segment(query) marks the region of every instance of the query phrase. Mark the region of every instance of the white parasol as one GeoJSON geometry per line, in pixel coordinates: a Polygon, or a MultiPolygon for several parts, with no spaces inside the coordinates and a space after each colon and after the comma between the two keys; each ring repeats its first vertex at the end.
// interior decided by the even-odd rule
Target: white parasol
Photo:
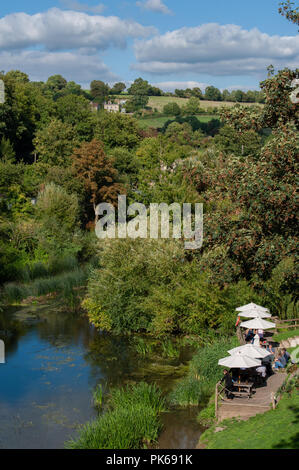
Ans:
{"type": "Polygon", "coordinates": [[[252,318],[270,318],[271,316],[271,314],[270,313],[265,311],[261,311],[257,309],[249,309],[247,310],[238,312],[238,316],[252,318]]]}
{"type": "Polygon", "coordinates": [[[266,308],[258,305],[254,303],[250,303],[245,305],[244,305],[240,307],[236,308],[236,311],[243,311],[252,310],[264,311],[269,312],[269,309],[266,308]]]}
{"type": "Polygon", "coordinates": [[[264,358],[272,354],[265,349],[257,346],[255,346],[252,344],[245,344],[247,345],[240,346],[232,349],[228,351],[229,354],[234,355],[237,353],[248,356],[248,357],[257,358],[264,358]]]}
{"type": "Polygon", "coordinates": [[[254,319],[247,321],[241,323],[240,326],[245,328],[254,329],[260,329],[264,330],[268,329],[275,328],[276,324],[268,321],[266,321],[260,318],[254,318],[254,319]]]}
{"type": "Polygon", "coordinates": [[[218,361],[218,365],[225,366],[231,368],[249,368],[259,366],[261,365],[261,361],[258,359],[254,358],[244,355],[239,352],[236,353],[236,354],[223,358],[218,361]]]}

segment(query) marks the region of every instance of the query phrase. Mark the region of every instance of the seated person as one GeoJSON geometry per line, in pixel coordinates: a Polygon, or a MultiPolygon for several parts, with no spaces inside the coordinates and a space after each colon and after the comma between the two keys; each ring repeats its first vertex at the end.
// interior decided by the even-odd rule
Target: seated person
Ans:
{"type": "Polygon", "coordinates": [[[270,342],[267,347],[266,346],[267,351],[274,355],[275,355],[275,349],[270,342]]]}
{"type": "Polygon", "coordinates": [[[264,333],[263,329],[258,329],[257,332],[258,335],[261,341],[262,339],[263,341],[264,333]]]}
{"type": "Polygon", "coordinates": [[[232,379],[227,369],[224,369],[223,372],[224,375],[220,382],[225,382],[225,393],[226,397],[230,399],[234,398],[234,395],[232,394],[233,384],[232,379]]]}
{"type": "Polygon", "coordinates": [[[287,364],[290,358],[290,355],[286,349],[284,347],[282,350],[282,353],[286,361],[287,364]]]}
{"type": "Polygon", "coordinates": [[[275,363],[274,369],[277,370],[280,368],[284,368],[286,365],[286,359],[282,353],[279,353],[278,357],[276,358],[275,363]]]}

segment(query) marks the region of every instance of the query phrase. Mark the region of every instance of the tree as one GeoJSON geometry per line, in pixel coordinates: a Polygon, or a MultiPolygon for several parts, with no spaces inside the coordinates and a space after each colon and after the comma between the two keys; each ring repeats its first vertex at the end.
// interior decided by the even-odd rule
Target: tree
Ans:
{"type": "Polygon", "coordinates": [[[231,94],[226,88],[222,93],[222,101],[231,101],[231,94]]]}
{"type": "Polygon", "coordinates": [[[54,100],[58,99],[63,93],[63,92],[67,85],[67,80],[63,77],[61,75],[57,74],[49,77],[46,83],[46,90],[48,90],[52,96],[54,100]]]}
{"type": "Polygon", "coordinates": [[[215,137],[214,142],[219,149],[226,154],[232,153],[237,156],[258,156],[261,150],[261,138],[255,131],[251,129],[246,131],[240,132],[229,126],[225,126],[220,129],[219,133],[215,137]]]}
{"type": "Polygon", "coordinates": [[[175,89],[175,94],[176,96],[181,98],[185,98],[185,90],[175,89]]]}
{"type": "Polygon", "coordinates": [[[126,88],[126,87],[125,83],[121,82],[118,82],[114,84],[110,91],[110,94],[121,94],[126,88]]]}
{"type": "Polygon", "coordinates": [[[36,219],[38,226],[37,236],[38,240],[39,250],[45,253],[48,257],[57,258],[65,253],[70,254],[76,254],[79,248],[75,240],[74,236],[78,230],[78,222],[79,208],[77,196],[74,194],[70,194],[62,187],[53,183],[45,185],[43,189],[38,193],[36,208],[36,219]]]}
{"type": "Polygon", "coordinates": [[[200,102],[198,98],[192,97],[191,97],[183,108],[183,112],[188,115],[194,115],[198,113],[199,112],[200,102]]]}
{"type": "Polygon", "coordinates": [[[118,173],[113,163],[113,160],[105,154],[102,143],[94,138],[91,142],[84,143],[76,150],[72,156],[72,165],[74,176],[83,182],[88,200],[92,205],[94,212],[95,221],[96,221],[95,208],[101,202],[107,202],[116,203],[118,194],[124,194],[124,188],[119,182],[118,178],[118,173]]]}
{"type": "Polygon", "coordinates": [[[127,101],[126,106],[126,111],[129,112],[134,112],[139,110],[140,109],[144,108],[147,104],[149,100],[149,97],[145,95],[138,95],[136,94],[131,97],[129,101],[127,101]]]}
{"type": "Polygon", "coordinates": [[[9,140],[10,139],[5,139],[4,135],[0,143],[0,158],[5,161],[9,161],[14,162],[15,160],[15,153],[12,145],[9,140]]]}
{"type": "Polygon", "coordinates": [[[245,93],[241,90],[233,90],[231,93],[231,97],[232,101],[239,102],[243,102],[245,97],[245,93]]]}
{"type": "Polygon", "coordinates": [[[204,99],[203,94],[200,88],[196,87],[192,89],[192,96],[193,96],[199,99],[204,99]]]}
{"type": "Polygon", "coordinates": [[[36,129],[38,119],[43,111],[39,111],[38,100],[39,94],[36,94],[34,89],[31,84],[27,82],[26,76],[19,71],[15,71],[2,76],[5,86],[5,102],[0,105],[0,141],[3,138],[8,139],[13,147],[17,160],[22,158],[30,162],[30,155],[33,149],[32,140],[33,135],[36,129]]]}
{"type": "Polygon", "coordinates": [[[33,142],[35,146],[35,151],[37,154],[40,161],[51,165],[66,166],[71,164],[70,156],[73,152],[74,148],[78,145],[78,138],[72,125],[63,122],[58,119],[53,119],[47,126],[37,131],[33,142]]]}
{"type": "Polygon", "coordinates": [[[176,102],[170,102],[163,106],[163,113],[167,115],[173,116],[177,116],[180,115],[181,111],[180,107],[179,106],[176,102]]]}
{"type": "Polygon", "coordinates": [[[70,124],[74,127],[77,134],[80,140],[91,140],[93,136],[94,128],[96,124],[96,117],[92,111],[88,100],[82,96],[78,96],[74,94],[69,94],[60,98],[56,102],[57,116],[62,122],[70,124]]]}
{"type": "Polygon", "coordinates": [[[136,79],[135,80],[133,84],[132,84],[128,90],[128,93],[131,95],[147,96],[149,91],[150,86],[148,82],[149,81],[144,80],[140,77],[136,79]]]}
{"type": "Polygon", "coordinates": [[[148,95],[151,96],[161,96],[163,95],[163,91],[159,88],[158,87],[150,86],[148,90],[148,95]]]}
{"type": "Polygon", "coordinates": [[[106,148],[120,147],[121,146],[130,149],[134,148],[140,140],[140,136],[138,122],[130,116],[127,116],[120,113],[115,113],[101,112],[98,117],[98,123],[94,131],[94,136],[104,144],[106,148]]]}
{"type": "Polygon", "coordinates": [[[221,101],[221,93],[219,89],[213,86],[208,86],[205,90],[205,100],[217,101],[221,101]]]}
{"type": "Polygon", "coordinates": [[[108,98],[110,89],[109,86],[102,81],[97,80],[93,80],[90,85],[90,93],[94,101],[95,101],[102,105],[108,98]]]}
{"type": "Polygon", "coordinates": [[[295,8],[294,7],[295,3],[290,1],[291,0],[287,0],[279,3],[280,7],[278,11],[281,15],[286,17],[287,19],[295,24],[299,25],[299,7],[295,8]]]}

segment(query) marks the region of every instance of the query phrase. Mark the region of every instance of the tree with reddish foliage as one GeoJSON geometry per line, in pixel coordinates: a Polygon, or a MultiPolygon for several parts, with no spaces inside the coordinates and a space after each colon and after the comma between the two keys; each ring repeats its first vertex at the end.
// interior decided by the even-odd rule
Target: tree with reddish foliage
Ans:
{"type": "MultiPolygon", "coordinates": [[[[81,145],[81,147],[75,150],[72,156],[72,167],[74,175],[83,182],[88,202],[92,204],[94,214],[97,205],[101,202],[108,202],[114,204],[116,203],[118,195],[125,193],[125,188],[118,182],[118,172],[114,166],[114,160],[105,154],[102,143],[95,139],[90,142],[86,142],[81,145]]],[[[97,219],[95,214],[95,223],[97,219]]]]}

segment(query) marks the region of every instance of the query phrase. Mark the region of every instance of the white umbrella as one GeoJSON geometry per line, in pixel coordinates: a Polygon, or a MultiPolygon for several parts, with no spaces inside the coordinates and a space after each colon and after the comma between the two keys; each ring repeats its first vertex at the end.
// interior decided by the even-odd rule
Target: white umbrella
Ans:
{"type": "Polygon", "coordinates": [[[265,311],[261,311],[257,309],[250,309],[246,310],[238,312],[238,316],[252,318],[270,318],[271,316],[271,314],[270,313],[265,311]]]}
{"type": "Polygon", "coordinates": [[[254,309],[252,310],[267,311],[268,313],[269,309],[266,308],[258,305],[254,303],[250,303],[245,305],[244,305],[240,307],[236,308],[236,311],[244,311],[254,309]]]}
{"type": "Polygon", "coordinates": [[[266,329],[275,328],[276,324],[268,321],[266,321],[260,318],[254,318],[254,319],[247,321],[241,323],[240,326],[245,328],[256,329],[260,329],[264,330],[266,329]]]}
{"type": "Polygon", "coordinates": [[[245,344],[247,345],[240,346],[232,349],[228,351],[229,354],[234,355],[237,353],[248,356],[248,357],[257,358],[264,358],[270,355],[271,355],[271,353],[265,349],[257,346],[255,346],[252,344],[245,344]]]}
{"type": "Polygon", "coordinates": [[[259,366],[261,365],[261,361],[258,359],[254,358],[244,355],[239,352],[236,353],[236,354],[223,358],[218,361],[218,365],[227,366],[225,367],[234,368],[249,368],[259,366]]]}

